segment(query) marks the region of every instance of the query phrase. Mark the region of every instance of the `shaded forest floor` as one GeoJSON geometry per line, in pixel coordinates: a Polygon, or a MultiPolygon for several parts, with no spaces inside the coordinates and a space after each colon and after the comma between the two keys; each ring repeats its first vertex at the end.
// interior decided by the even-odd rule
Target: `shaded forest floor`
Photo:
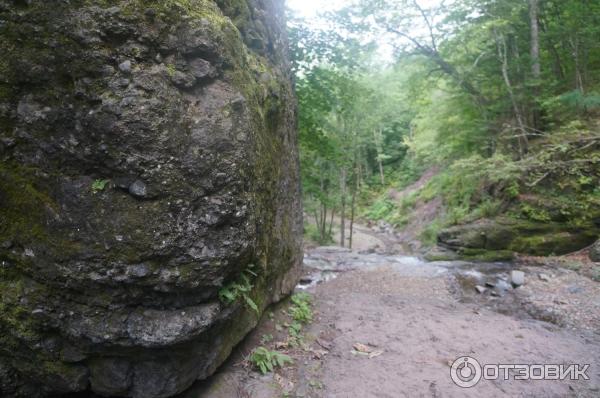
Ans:
{"type": "Polygon", "coordinates": [[[185,398],[218,397],[452,397],[501,396],[600,397],[600,284],[558,262],[531,261],[517,264],[473,264],[461,262],[425,263],[416,258],[399,255],[385,250],[390,247],[389,235],[358,225],[355,237],[355,251],[320,247],[308,249],[305,258],[305,275],[301,287],[312,295],[314,317],[312,322],[304,326],[298,336],[291,340],[289,302],[280,303],[267,312],[259,326],[235,351],[231,358],[213,378],[201,383],[185,394],[185,398]],[[450,366],[455,359],[467,355],[482,363],[529,364],[591,364],[589,381],[482,381],[474,388],[464,389],[455,386],[450,377],[450,366]],[[295,362],[263,376],[246,360],[254,348],[261,345],[290,355],[295,362]],[[525,272],[525,285],[515,289],[503,285],[513,267],[525,272]],[[484,293],[477,293],[475,286],[485,287],[484,293]]]}

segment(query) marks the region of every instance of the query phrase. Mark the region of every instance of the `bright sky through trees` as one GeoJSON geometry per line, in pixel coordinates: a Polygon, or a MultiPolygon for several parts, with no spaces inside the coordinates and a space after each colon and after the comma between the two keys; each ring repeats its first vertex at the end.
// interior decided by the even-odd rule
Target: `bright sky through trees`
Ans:
{"type": "Polygon", "coordinates": [[[287,6],[300,16],[307,18],[311,18],[316,17],[317,13],[325,11],[334,10],[343,6],[351,2],[348,0],[329,0],[325,1],[321,0],[286,0],[287,6]]]}

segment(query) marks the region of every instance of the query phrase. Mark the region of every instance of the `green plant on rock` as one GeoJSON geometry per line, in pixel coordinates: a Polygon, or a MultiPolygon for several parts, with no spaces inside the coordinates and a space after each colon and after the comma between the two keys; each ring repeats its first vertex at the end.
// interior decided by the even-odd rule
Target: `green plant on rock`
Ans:
{"type": "Polygon", "coordinates": [[[250,296],[253,286],[250,279],[251,275],[256,278],[257,274],[251,270],[255,266],[251,264],[247,267],[237,280],[226,285],[219,290],[219,299],[226,304],[231,304],[242,298],[246,305],[257,313],[259,313],[259,309],[257,305],[250,296]]]}
{"type": "Polygon", "coordinates": [[[92,191],[94,194],[104,190],[106,187],[109,181],[109,180],[96,179],[92,184],[92,188],[91,186],[92,191]]]}
{"type": "Polygon", "coordinates": [[[166,67],[167,74],[171,77],[173,77],[177,71],[176,66],[173,64],[167,64],[166,67]]]}
{"type": "Polygon", "coordinates": [[[249,359],[254,366],[259,369],[262,374],[266,374],[270,372],[273,372],[275,367],[282,367],[289,363],[290,365],[294,361],[288,356],[284,354],[280,353],[276,351],[272,351],[262,346],[255,349],[251,355],[249,359]]]}

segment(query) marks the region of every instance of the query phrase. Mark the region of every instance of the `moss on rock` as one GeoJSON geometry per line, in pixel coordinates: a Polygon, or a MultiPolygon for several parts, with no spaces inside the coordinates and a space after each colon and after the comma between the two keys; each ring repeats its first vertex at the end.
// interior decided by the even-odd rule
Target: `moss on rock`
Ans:
{"type": "Polygon", "coordinates": [[[0,114],[0,153],[0,218],[8,222],[0,223],[0,289],[4,290],[0,307],[0,363],[10,367],[10,379],[0,372],[0,385],[13,396],[36,390],[37,395],[74,392],[89,388],[105,394],[108,379],[124,362],[128,373],[115,393],[121,396],[165,397],[181,392],[196,379],[207,377],[224,360],[234,346],[256,323],[259,315],[241,305],[221,306],[216,295],[223,285],[237,278],[250,262],[262,267],[251,294],[260,311],[292,290],[299,275],[302,227],[294,99],[286,54],[282,4],[272,1],[142,0],[49,2],[34,0],[0,7],[3,58],[0,62],[0,103],[7,111],[0,114]],[[94,181],[108,181],[99,189],[94,189],[94,181]]]}

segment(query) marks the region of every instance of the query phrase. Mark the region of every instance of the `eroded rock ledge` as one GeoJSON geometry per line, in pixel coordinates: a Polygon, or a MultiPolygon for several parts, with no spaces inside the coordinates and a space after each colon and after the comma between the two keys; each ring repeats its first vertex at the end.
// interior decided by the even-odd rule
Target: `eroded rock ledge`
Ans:
{"type": "Polygon", "coordinates": [[[253,264],[251,297],[261,310],[293,289],[301,260],[301,211],[295,124],[295,105],[287,56],[282,4],[275,0],[138,0],[86,1],[1,0],[0,5],[0,229],[0,387],[3,397],[34,397],[90,390],[103,395],[151,398],[172,396],[211,374],[256,322],[259,315],[240,300],[229,305],[219,300],[219,291],[253,264]]]}

